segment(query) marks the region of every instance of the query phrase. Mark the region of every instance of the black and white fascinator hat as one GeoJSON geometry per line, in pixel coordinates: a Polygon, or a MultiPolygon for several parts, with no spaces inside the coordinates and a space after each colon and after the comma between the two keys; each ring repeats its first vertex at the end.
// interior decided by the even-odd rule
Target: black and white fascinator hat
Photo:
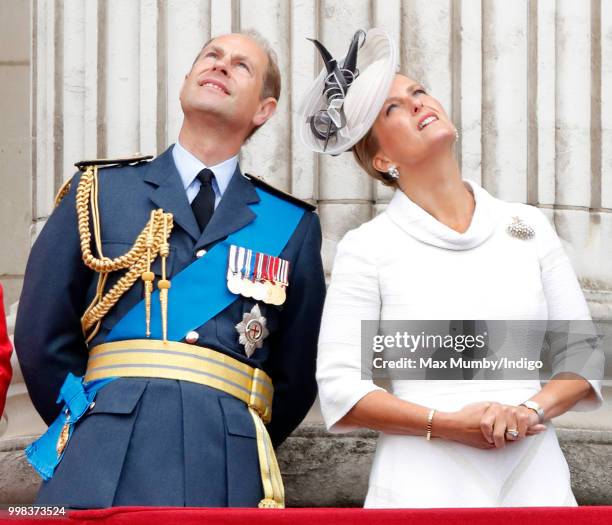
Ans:
{"type": "Polygon", "coordinates": [[[397,56],[394,43],[389,35],[382,29],[374,28],[367,31],[359,30],[353,36],[346,56],[341,60],[334,59],[329,51],[319,41],[311,39],[321,55],[325,66],[307,92],[300,106],[299,113],[300,119],[299,132],[302,143],[309,149],[316,152],[337,155],[349,150],[364,136],[374,123],[388,95],[392,81],[397,70],[397,56]]]}

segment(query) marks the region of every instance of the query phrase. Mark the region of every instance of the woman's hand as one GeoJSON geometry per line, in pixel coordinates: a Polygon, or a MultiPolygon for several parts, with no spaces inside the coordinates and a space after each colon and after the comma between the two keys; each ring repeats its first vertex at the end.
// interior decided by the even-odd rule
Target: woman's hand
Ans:
{"type": "Polygon", "coordinates": [[[519,432],[519,437],[512,441],[516,441],[526,436],[538,434],[546,429],[545,425],[539,424],[537,413],[525,407],[519,407],[491,402],[478,402],[469,404],[454,412],[435,412],[432,424],[432,436],[462,443],[476,448],[485,449],[502,448],[506,443],[505,430],[516,428],[519,432]]]}
{"type": "Polygon", "coordinates": [[[484,435],[481,428],[481,422],[484,415],[487,411],[492,403],[488,402],[477,402],[465,406],[460,410],[453,412],[435,412],[432,422],[432,436],[462,443],[476,448],[485,449],[490,449],[495,448],[495,444],[487,440],[484,435]]]}
{"type": "Polygon", "coordinates": [[[534,435],[546,430],[546,426],[539,423],[539,418],[535,411],[523,406],[519,406],[507,405],[495,402],[490,402],[482,417],[480,424],[482,433],[486,441],[497,448],[502,448],[508,443],[520,440],[529,435],[534,435]],[[509,430],[514,430],[519,433],[515,438],[505,432],[509,430]]]}

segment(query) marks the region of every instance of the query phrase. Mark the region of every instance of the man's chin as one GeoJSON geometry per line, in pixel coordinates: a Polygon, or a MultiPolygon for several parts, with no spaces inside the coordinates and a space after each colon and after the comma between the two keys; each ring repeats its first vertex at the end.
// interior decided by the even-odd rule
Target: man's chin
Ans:
{"type": "Polygon", "coordinates": [[[216,103],[212,101],[199,101],[191,106],[189,113],[196,115],[205,115],[214,116],[224,120],[231,120],[233,115],[230,108],[218,101],[216,103]]]}

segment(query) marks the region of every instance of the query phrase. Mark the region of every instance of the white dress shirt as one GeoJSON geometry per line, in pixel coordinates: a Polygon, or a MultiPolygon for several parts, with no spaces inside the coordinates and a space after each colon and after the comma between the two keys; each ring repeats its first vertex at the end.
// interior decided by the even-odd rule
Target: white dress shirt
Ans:
{"type": "Polygon", "coordinates": [[[176,167],[180,175],[190,204],[192,203],[199,191],[201,184],[197,176],[200,171],[208,167],[214,174],[212,185],[215,195],[215,208],[217,207],[236,169],[238,162],[238,156],[236,155],[220,163],[213,166],[207,166],[191,153],[187,150],[177,141],[173,148],[172,153],[176,167]]]}

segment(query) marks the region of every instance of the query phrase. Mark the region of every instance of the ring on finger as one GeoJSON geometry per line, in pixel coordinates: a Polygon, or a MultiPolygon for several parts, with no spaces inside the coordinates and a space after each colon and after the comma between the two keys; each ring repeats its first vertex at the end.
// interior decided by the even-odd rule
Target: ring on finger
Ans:
{"type": "Polygon", "coordinates": [[[507,429],[505,433],[507,438],[511,440],[515,440],[519,435],[519,431],[518,430],[513,428],[514,429],[507,429]]]}

